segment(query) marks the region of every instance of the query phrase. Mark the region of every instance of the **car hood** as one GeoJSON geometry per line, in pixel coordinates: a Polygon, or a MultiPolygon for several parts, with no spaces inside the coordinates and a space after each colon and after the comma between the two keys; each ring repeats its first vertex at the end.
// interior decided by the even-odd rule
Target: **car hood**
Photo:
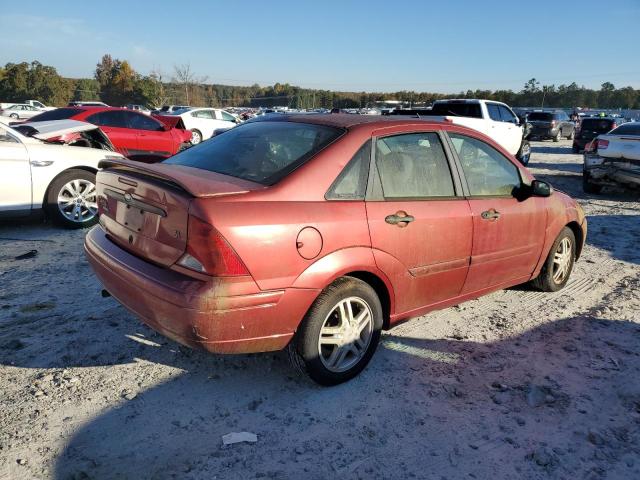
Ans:
{"type": "Polygon", "coordinates": [[[27,137],[31,137],[46,143],[63,144],[77,144],[80,137],[90,142],[91,146],[105,150],[116,151],[112,143],[100,128],[93,124],[75,120],[51,120],[53,121],[31,122],[11,126],[18,132],[27,137]]]}
{"type": "Polygon", "coordinates": [[[51,138],[63,136],[72,133],[77,133],[91,130],[98,129],[95,125],[85,122],[74,120],[50,120],[52,121],[32,122],[22,123],[19,127],[27,127],[28,132],[20,132],[28,136],[42,140],[47,140],[51,138]]]}

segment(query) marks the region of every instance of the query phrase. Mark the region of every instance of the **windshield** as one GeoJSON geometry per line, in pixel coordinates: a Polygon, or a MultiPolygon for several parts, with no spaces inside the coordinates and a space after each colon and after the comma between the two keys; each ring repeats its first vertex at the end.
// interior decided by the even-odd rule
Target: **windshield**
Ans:
{"type": "Polygon", "coordinates": [[[167,159],[164,163],[194,167],[268,185],[275,183],[287,175],[341,135],[343,130],[331,127],[293,122],[271,122],[266,121],[246,124],[232,129],[209,140],[167,159]]]}
{"type": "Polygon", "coordinates": [[[35,116],[30,119],[31,122],[57,120],[68,119],[80,113],[85,110],[75,108],[57,108],[59,109],[44,112],[35,116]]]}
{"type": "Polygon", "coordinates": [[[624,124],[611,131],[610,134],[617,135],[636,135],[640,136],[640,122],[635,122],[631,123],[624,124]]]}
{"type": "Polygon", "coordinates": [[[554,116],[550,113],[540,112],[532,112],[527,116],[527,120],[540,121],[551,121],[553,117],[554,116]]]}
{"type": "Polygon", "coordinates": [[[482,118],[480,104],[474,103],[435,103],[430,114],[441,116],[459,116],[475,118],[482,118]]]}

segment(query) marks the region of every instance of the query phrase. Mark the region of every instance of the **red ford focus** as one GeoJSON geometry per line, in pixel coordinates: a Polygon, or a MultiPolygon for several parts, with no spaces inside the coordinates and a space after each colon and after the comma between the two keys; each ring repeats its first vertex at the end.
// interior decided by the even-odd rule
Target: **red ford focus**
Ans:
{"type": "Polygon", "coordinates": [[[148,165],[123,160],[104,163],[97,180],[100,223],[87,235],[85,247],[90,263],[107,291],[152,328],[183,344],[218,353],[269,352],[287,347],[295,364],[320,384],[336,384],[354,377],[367,365],[377,346],[381,331],[400,321],[527,281],[544,291],[557,291],[566,284],[585,241],[587,228],[584,213],[574,200],[535,178],[495,142],[475,131],[448,123],[348,115],[285,115],[263,121],[249,122],[158,164],[148,165]]]}
{"type": "Polygon", "coordinates": [[[147,162],[156,162],[175,154],[189,144],[192,135],[190,131],[178,128],[142,113],[121,108],[109,107],[65,107],[54,110],[44,112],[32,118],[29,122],[69,119],[79,120],[91,123],[100,127],[107,136],[118,152],[132,160],[147,162]]]}

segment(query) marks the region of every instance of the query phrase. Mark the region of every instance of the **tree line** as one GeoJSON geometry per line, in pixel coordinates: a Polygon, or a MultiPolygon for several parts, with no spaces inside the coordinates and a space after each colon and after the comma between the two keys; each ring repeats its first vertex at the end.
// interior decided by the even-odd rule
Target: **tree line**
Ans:
{"type": "Polygon", "coordinates": [[[543,85],[534,78],[525,83],[522,90],[470,90],[445,94],[430,92],[400,91],[391,93],[373,92],[349,92],[303,88],[285,83],[277,83],[271,86],[236,86],[207,83],[207,78],[195,74],[189,64],[174,66],[172,73],[168,75],[157,69],[146,76],[136,72],[128,61],[115,58],[108,54],[103,56],[96,66],[94,77],[77,79],[61,77],[53,66],[44,65],[37,61],[7,64],[0,68],[0,102],[18,102],[28,99],[36,99],[55,106],[65,105],[70,101],[100,100],[110,105],[140,104],[155,108],[165,104],[179,104],[214,107],[240,106],[257,107],[287,106],[291,108],[356,108],[372,106],[383,100],[401,100],[416,105],[427,105],[440,98],[482,98],[500,101],[515,107],[587,107],[597,109],[640,109],[640,91],[629,86],[618,88],[609,82],[603,83],[600,89],[591,89],[577,84],[543,85]]]}

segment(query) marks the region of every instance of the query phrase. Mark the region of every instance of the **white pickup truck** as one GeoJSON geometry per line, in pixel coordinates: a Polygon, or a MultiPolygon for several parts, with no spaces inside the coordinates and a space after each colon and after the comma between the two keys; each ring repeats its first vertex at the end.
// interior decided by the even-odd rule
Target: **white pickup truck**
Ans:
{"type": "Polygon", "coordinates": [[[428,116],[441,116],[454,123],[474,129],[490,137],[518,159],[525,166],[529,161],[531,149],[528,141],[523,138],[524,126],[520,122],[509,106],[503,103],[488,100],[472,99],[448,99],[435,101],[431,110],[425,111],[428,116]]]}

